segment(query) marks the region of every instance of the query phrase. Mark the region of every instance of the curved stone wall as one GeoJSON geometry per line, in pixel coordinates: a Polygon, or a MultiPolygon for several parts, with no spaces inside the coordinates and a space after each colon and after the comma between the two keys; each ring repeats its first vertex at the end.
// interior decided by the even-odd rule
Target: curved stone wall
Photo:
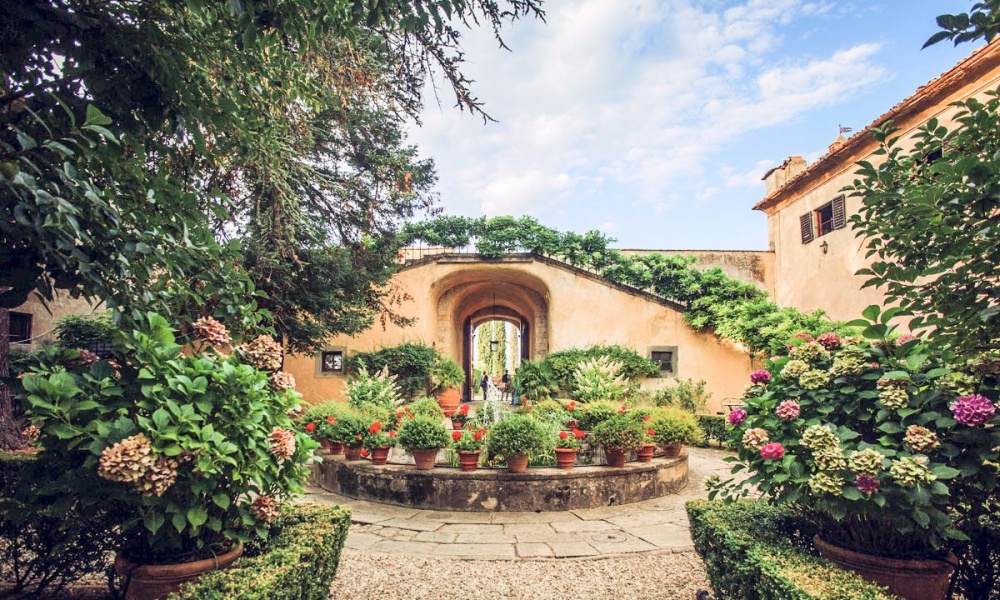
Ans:
{"type": "Polygon", "coordinates": [[[471,472],[463,472],[456,468],[438,467],[429,471],[418,471],[411,466],[395,465],[373,466],[367,461],[345,461],[343,456],[323,456],[313,466],[313,481],[324,489],[347,497],[430,510],[487,512],[492,511],[536,512],[593,508],[637,502],[676,493],[688,484],[688,461],[686,453],[677,458],[658,458],[649,463],[628,462],[624,468],[592,467],[576,467],[570,470],[550,468],[531,468],[521,475],[495,469],[481,469],[471,472]]]}

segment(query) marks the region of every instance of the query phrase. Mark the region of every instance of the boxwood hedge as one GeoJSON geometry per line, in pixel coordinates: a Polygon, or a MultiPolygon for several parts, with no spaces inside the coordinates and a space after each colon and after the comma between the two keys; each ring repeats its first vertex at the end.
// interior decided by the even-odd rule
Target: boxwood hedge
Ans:
{"type": "Polygon", "coordinates": [[[809,521],[788,508],[776,507],[755,500],[728,504],[719,502],[693,501],[686,504],[695,547],[704,562],[716,596],[720,598],[740,598],[744,600],[899,600],[883,589],[835,566],[831,563],[814,555],[811,541],[816,529],[809,521]]]}

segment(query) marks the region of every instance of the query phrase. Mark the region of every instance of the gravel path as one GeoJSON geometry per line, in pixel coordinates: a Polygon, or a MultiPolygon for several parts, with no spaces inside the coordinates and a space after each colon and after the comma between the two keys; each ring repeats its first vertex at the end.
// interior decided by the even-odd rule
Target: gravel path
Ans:
{"type": "Polygon", "coordinates": [[[345,551],[331,591],[334,600],[438,600],[447,598],[541,600],[609,600],[626,599],[693,600],[698,589],[710,589],[700,558],[694,552],[632,555],[600,559],[548,560],[454,560],[345,551]]]}

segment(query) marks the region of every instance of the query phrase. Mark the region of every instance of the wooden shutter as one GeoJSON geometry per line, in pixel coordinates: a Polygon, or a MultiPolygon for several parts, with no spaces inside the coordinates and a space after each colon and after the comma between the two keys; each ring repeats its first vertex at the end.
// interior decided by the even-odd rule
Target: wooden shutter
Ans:
{"type": "Polygon", "coordinates": [[[802,243],[806,244],[810,242],[814,239],[813,224],[813,214],[810,212],[800,216],[800,223],[802,243]]]}
{"type": "Polygon", "coordinates": [[[845,197],[842,195],[835,198],[832,202],[832,229],[835,230],[845,227],[846,223],[845,204],[845,197]]]}

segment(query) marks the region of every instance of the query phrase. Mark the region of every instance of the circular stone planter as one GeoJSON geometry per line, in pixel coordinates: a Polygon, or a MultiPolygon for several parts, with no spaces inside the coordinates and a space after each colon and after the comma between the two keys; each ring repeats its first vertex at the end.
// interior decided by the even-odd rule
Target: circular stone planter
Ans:
{"type": "Polygon", "coordinates": [[[390,464],[378,467],[362,462],[349,462],[340,457],[328,456],[314,462],[312,475],[314,483],[327,490],[348,497],[421,509],[470,512],[511,511],[528,512],[573,510],[633,503],[677,493],[689,483],[687,454],[677,458],[655,459],[648,463],[627,463],[623,468],[611,469],[602,466],[578,467],[568,470],[552,468],[530,468],[524,473],[512,473],[499,469],[480,469],[470,472],[444,467],[426,471],[418,471],[409,466],[390,464]]]}

